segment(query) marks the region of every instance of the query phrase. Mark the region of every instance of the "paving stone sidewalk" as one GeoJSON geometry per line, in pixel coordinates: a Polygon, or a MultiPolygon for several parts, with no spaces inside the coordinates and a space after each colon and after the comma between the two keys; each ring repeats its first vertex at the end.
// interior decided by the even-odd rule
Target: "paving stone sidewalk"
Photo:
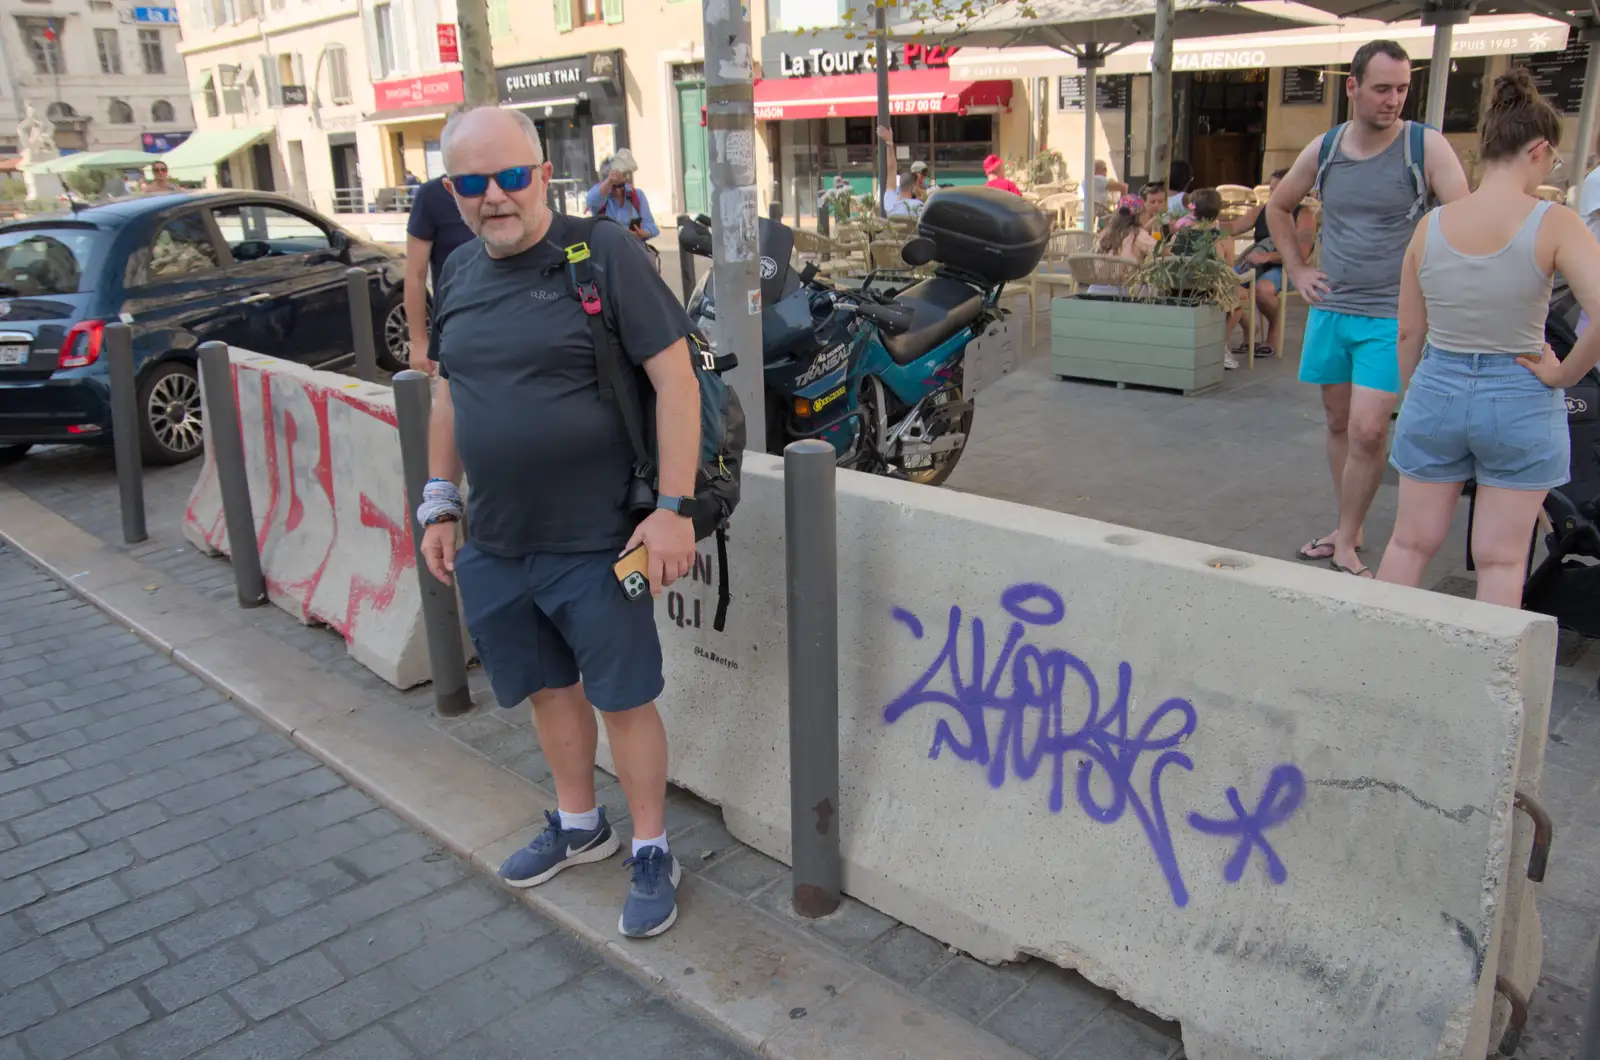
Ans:
{"type": "MultiPolygon", "coordinates": [[[[984,420],[950,487],[1285,558],[1309,537],[1333,526],[1315,393],[1294,381],[1295,360],[1261,362],[1254,373],[1229,372],[1223,389],[1197,398],[1057,381],[1049,370],[1047,326],[1041,319],[1042,342],[1016,372],[983,397],[984,420]]],[[[995,969],[947,952],[937,942],[856,903],[847,901],[845,916],[823,927],[826,942],[1040,1058],[1071,1060],[1159,1060],[1177,1052],[1177,1031],[1068,973],[1036,962],[995,969]]],[[[1530,1029],[1518,1056],[1558,1060],[1574,1056],[1600,925],[1600,650],[1564,634],[1559,654],[1543,797],[1558,826],[1550,873],[1539,898],[1546,936],[1545,979],[1531,1001],[1530,1029]]],[[[116,547],[121,543],[113,464],[108,451],[44,449],[0,473],[3,480],[116,547]]],[[[179,521],[198,467],[146,469],[150,540],[126,551],[177,582],[222,603],[233,601],[229,564],[200,555],[182,539],[179,521]]],[[[685,827],[705,826],[696,869],[745,894],[755,907],[782,916],[781,865],[740,844],[722,829],[719,812],[684,792],[676,794],[668,814],[675,841],[685,827]]],[[[477,710],[462,719],[434,724],[497,763],[547,788],[549,774],[523,713],[495,710],[479,668],[469,674],[477,710]]],[[[342,640],[271,607],[248,613],[248,620],[398,708],[431,714],[432,698],[426,686],[398,693],[349,658],[342,640]]],[[[1429,572],[1437,591],[1471,595],[1472,579],[1463,571],[1464,505],[1446,548],[1429,572]]],[[[1369,522],[1369,562],[1377,563],[1393,519],[1394,485],[1387,479],[1369,522]]],[[[602,773],[602,798],[623,811],[613,780],[602,773]]],[[[1291,350],[1304,311],[1291,310],[1291,350]]]]}
{"type": "Polygon", "coordinates": [[[274,734],[13,552],[0,552],[0,1060],[418,1060],[508,1060],[621,1056],[667,1060],[731,1060],[752,1055],[691,1019],[417,833],[281,736],[274,734]]]}

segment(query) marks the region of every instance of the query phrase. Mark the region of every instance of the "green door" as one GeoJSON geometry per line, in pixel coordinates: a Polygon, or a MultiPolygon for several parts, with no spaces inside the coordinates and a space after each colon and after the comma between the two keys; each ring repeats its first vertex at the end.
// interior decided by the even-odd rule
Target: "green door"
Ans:
{"type": "Polygon", "coordinates": [[[706,128],[701,124],[706,95],[703,82],[679,82],[677,86],[680,117],[680,137],[682,148],[682,172],[686,211],[690,216],[710,212],[710,181],[708,167],[706,128]]]}

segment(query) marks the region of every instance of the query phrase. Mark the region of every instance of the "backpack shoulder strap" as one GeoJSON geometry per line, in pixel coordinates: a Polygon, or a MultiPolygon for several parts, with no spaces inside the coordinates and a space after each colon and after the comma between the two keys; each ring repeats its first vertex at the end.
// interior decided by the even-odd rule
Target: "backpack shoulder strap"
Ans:
{"type": "Polygon", "coordinates": [[[605,319],[605,308],[601,290],[592,267],[592,253],[588,243],[596,225],[616,223],[605,217],[591,217],[571,220],[568,239],[572,240],[564,248],[570,285],[588,320],[592,343],[596,356],[598,385],[602,399],[617,404],[634,453],[637,472],[648,477],[648,472],[653,466],[634,389],[626,376],[627,368],[605,319]]]}
{"type": "Polygon", "coordinates": [[[1348,126],[1348,121],[1337,125],[1323,136],[1319,149],[1317,169],[1312,192],[1320,197],[1327,172],[1337,154],[1338,146],[1348,126]]]}
{"type": "Polygon", "coordinates": [[[1430,192],[1426,179],[1425,167],[1426,131],[1429,127],[1423,122],[1409,121],[1406,129],[1404,165],[1411,179],[1416,197],[1408,214],[1408,218],[1413,220],[1428,207],[1430,192]]]}

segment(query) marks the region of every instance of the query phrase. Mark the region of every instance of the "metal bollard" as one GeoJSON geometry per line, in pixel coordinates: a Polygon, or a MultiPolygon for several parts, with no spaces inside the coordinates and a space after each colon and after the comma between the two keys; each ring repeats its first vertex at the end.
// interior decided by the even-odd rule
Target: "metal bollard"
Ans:
{"type": "Polygon", "coordinates": [[[815,439],[792,442],[784,450],[787,587],[792,864],[792,905],[796,913],[807,918],[823,917],[837,909],[841,900],[841,868],[838,817],[839,792],[836,473],[834,448],[827,442],[815,439]]]}
{"type": "Polygon", "coordinates": [[[770,220],[781,223],[783,219],[782,214],[782,206],[781,202],[775,201],[769,202],[768,212],[768,216],[770,220]]]}
{"type": "Polygon", "coordinates": [[[234,388],[228,347],[224,342],[204,342],[199,349],[202,387],[205,405],[205,428],[212,451],[223,506],[238,600],[241,607],[259,607],[267,601],[250,496],[236,393],[234,388]]]}
{"type": "Polygon", "coordinates": [[[697,281],[693,255],[680,247],[678,254],[678,258],[680,266],[680,282],[684,306],[688,306],[697,281]]]}
{"type": "Polygon", "coordinates": [[[123,537],[126,544],[135,544],[148,539],[143,485],[141,440],[142,429],[135,377],[131,330],[125,323],[112,323],[104,327],[103,338],[109,381],[114,453],[120,501],[123,537]]]}
{"type": "Polygon", "coordinates": [[[366,270],[354,267],[346,270],[348,303],[350,307],[356,377],[371,382],[380,381],[376,352],[370,287],[366,270]]]}
{"type": "Polygon", "coordinates": [[[1600,948],[1597,948],[1594,967],[1591,975],[1582,1040],[1577,1060],[1600,1060],[1600,948]]]}
{"type": "Polygon", "coordinates": [[[408,509],[410,519],[437,714],[446,717],[462,715],[472,709],[455,589],[441,582],[428,571],[422,553],[423,527],[415,520],[428,476],[428,437],[431,408],[430,378],[425,374],[408,368],[394,375],[394,395],[408,509]]]}

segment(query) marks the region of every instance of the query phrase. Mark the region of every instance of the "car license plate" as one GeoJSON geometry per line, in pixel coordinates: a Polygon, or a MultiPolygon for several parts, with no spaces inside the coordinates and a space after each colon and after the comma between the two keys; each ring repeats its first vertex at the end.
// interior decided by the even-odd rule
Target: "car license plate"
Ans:
{"type": "Polygon", "coordinates": [[[29,351],[29,345],[9,343],[0,345],[0,366],[15,366],[25,364],[28,359],[29,351]]]}

